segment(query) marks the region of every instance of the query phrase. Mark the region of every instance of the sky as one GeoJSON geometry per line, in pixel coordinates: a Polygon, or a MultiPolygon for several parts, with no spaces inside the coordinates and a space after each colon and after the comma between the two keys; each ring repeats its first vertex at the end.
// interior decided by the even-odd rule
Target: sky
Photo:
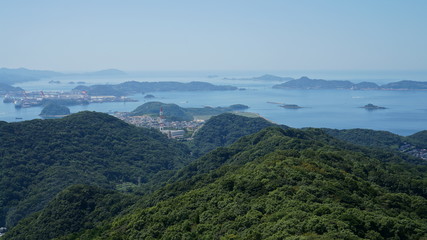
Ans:
{"type": "Polygon", "coordinates": [[[216,70],[421,70],[427,70],[427,0],[263,0],[150,0],[36,0],[0,0],[0,67],[13,68],[23,67],[27,68],[63,71],[82,71],[115,68],[127,71],[193,71],[216,70]]]}

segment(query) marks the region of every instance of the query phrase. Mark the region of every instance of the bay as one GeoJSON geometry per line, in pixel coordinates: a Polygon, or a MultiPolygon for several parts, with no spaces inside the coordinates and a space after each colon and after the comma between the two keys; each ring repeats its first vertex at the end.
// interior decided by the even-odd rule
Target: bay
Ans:
{"type": "MultiPolygon", "coordinates": [[[[70,90],[77,85],[69,83],[83,81],[88,85],[109,83],[114,84],[126,81],[178,81],[182,82],[199,81],[205,81],[217,84],[225,84],[235,86],[246,90],[227,91],[173,92],[159,92],[139,94],[130,97],[138,100],[138,102],[114,103],[94,103],[82,106],[73,106],[69,107],[72,113],[86,110],[110,113],[118,111],[123,112],[131,111],[146,101],[144,98],[145,94],[152,94],[157,97],[152,101],[160,101],[166,103],[174,103],[183,107],[228,106],[232,104],[244,104],[249,106],[248,112],[254,112],[276,123],[298,128],[309,127],[321,127],[341,129],[364,128],[389,131],[404,136],[427,129],[427,91],[408,91],[350,90],[294,90],[272,89],[273,85],[280,82],[268,82],[248,80],[226,80],[221,77],[213,78],[208,78],[206,73],[189,74],[181,73],[157,74],[153,73],[144,75],[136,74],[118,78],[92,78],[78,77],[56,78],[61,83],[57,84],[48,83],[53,79],[45,79],[35,82],[16,84],[28,91],[35,91],[70,90]],[[388,109],[369,111],[360,107],[369,103],[385,107],[388,109]],[[297,109],[285,109],[274,103],[289,104],[297,104],[303,108],[297,109]]],[[[11,122],[39,118],[42,107],[15,109],[13,105],[0,102],[0,120],[11,122]]],[[[245,77],[258,75],[253,72],[247,73],[234,73],[234,76],[245,77]]],[[[383,78],[383,82],[390,82],[390,79],[383,78]]],[[[282,74],[278,76],[287,76],[282,74]]]]}

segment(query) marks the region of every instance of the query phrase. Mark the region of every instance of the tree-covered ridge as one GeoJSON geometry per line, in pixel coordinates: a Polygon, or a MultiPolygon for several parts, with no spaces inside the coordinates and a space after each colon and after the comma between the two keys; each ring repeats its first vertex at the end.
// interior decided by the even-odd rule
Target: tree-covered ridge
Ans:
{"type": "Polygon", "coordinates": [[[379,131],[367,129],[347,129],[343,130],[331,129],[322,129],[327,133],[332,136],[345,141],[364,146],[398,149],[404,142],[404,137],[390,132],[384,131],[379,131]]]}
{"type": "Polygon", "coordinates": [[[170,121],[189,121],[193,120],[193,116],[185,109],[181,107],[176,104],[170,104],[159,102],[148,102],[138,107],[130,113],[131,116],[150,115],[159,116],[159,113],[161,109],[163,110],[163,114],[164,118],[170,121]]]}
{"type": "MultiPolygon", "coordinates": [[[[106,188],[125,188],[146,193],[167,184],[153,193],[139,197],[125,196],[112,191],[84,186],[75,186],[60,193],[42,211],[27,218],[5,235],[5,239],[41,239],[36,236],[48,236],[66,239],[285,239],[421,239],[426,231],[427,167],[409,163],[407,158],[392,151],[358,146],[338,140],[319,129],[285,129],[278,127],[267,127],[256,133],[242,138],[227,147],[221,147],[190,163],[184,162],[178,166],[165,171],[136,174],[136,176],[149,176],[139,182],[110,180],[96,185],[106,188]]],[[[79,123],[83,134],[93,128],[97,132],[122,129],[125,133],[138,130],[105,114],[86,113],[73,115],[63,119],[77,131],[79,123]]],[[[248,124],[241,125],[236,123],[247,123],[248,119],[234,119],[235,115],[225,114],[218,117],[218,124],[235,132],[234,127],[252,126],[248,124]]],[[[93,180],[82,174],[75,183],[93,184],[93,180]]],[[[183,149],[183,156],[190,153],[185,147],[170,140],[169,148],[175,144],[183,149]]],[[[90,174],[104,173],[107,169],[98,165],[90,174]]],[[[156,146],[148,140],[138,145],[149,144],[148,150],[156,146]]],[[[141,169],[123,166],[129,173],[141,169]]],[[[69,168],[60,173],[72,178],[69,168]]],[[[0,122],[0,130],[11,124],[0,122]]],[[[108,169],[116,169],[117,165],[109,164],[108,169]]],[[[228,137],[227,133],[215,135],[228,137]]],[[[58,191],[66,187],[60,186],[58,191]]]]}
{"type": "Polygon", "coordinates": [[[276,125],[262,118],[249,118],[229,113],[225,113],[211,118],[197,131],[192,142],[192,148],[193,152],[196,156],[200,156],[216,148],[226,146],[232,144],[240,138],[247,135],[255,133],[264,128],[276,125]]]}
{"type": "Polygon", "coordinates": [[[154,101],[152,102],[148,102],[138,107],[129,114],[132,116],[149,115],[158,116],[162,108],[164,118],[169,121],[189,121],[193,120],[195,116],[212,116],[221,114],[227,112],[246,110],[248,106],[240,104],[235,104],[228,107],[214,107],[192,108],[185,108],[181,107],[176,104],[171,104],[154,101]]]}
{"type": "Polygon", "coordinates": [[[395,155],[383,153],[384,159],[370,156],[370,150],[349,146],[326,135],[321,131],[314,129],[301,130],[273,128],[267,128],[253,135],[245,137],[229,147],[216,150],[193,163],[174,182],[136,204],[128,214],[118,217],[112,222],[106,222],[102,225],[64,239],[158,239],[334,239],[419,239],[426,237],[427,227],[427,182],[425,166],[412,165],[395,155]]]}
{"type": "Polygon", "coordinates": [[[359,145],[364,146],[376,148],[391,149],[389,150],[397,151],[416,157],[418,159],[412,159],[412,161],[418,161],[423,158],[424,162],[420,162],[426,164],[427,156],[427,131],[422,131],[406,137],[397,135],[386,131],[381,131],[366,129],[349,129],[345,130],[329,129],[322,129],[327,133],[332,136],[345,141],[359,145]]]}
{"type": "Polygon", "coordinates": [[[427,150],[427,130],[423,130],[425,131],[421,131],[407,137],[407,141],[417,146],[422,148],[426,148],[427,150]]]}
{"type": "Polygon", "coordinates": [[[116,118],[106,114],[91,112],[82,112],[56,120],[35,120],[16,123],[10,123],[0,122],[0,184],[2,188],[0,192],[0,225],[11,227],[28,214],[41,209],[60,191],[72,184],[87,184],[100,186],[109,189],[126,189],[128,185],[143,185],[152,180],[167,176],[167,171],[180,168],[190,161],[188,148],[182,144],[170,140],[158,131],[131,126],[116,118]]]}
{"type": "Polygon", "coordinates": [[[125,195],[116,191],[107,190],[97,187],[85,185],[74,185],[65,189],[56,195],[51,202],[48,203],[44,210],[33,214],[18,223],[18,225],[10,231],[5,238],[14,239],[50,239],[78,232],[83,229],[92,228],[99,224],[105,220],[117,215],[127,207],[133,204],[137,199],[135,196],[125,195]],[[31,233],[24,237],[21,232],[31,233]]]}

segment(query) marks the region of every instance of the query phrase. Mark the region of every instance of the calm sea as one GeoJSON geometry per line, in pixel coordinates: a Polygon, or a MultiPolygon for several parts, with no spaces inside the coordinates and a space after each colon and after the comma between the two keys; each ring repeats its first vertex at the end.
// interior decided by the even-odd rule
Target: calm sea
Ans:
{"type": "MultiPolygon", "coordinates": [[[[419,131],[427,129],[427,91],[371,91],[349,90],[286,90],[272,89],[273,85],[280,82],[268,82],[248,80],[224,80],[223,77],[250,77],[262,75],[262,72],[221,72],[215,73],[218,77],[206,77],[214,74],[203,72],[146,72],[142,73],[132,73],[125,77],[115,78],[101,78],[66,77],[53,79],[61,82],[57,84],[49,83],[52,79],[44,79],[37,82],[30,82],[15,85],[21,87],[28,91],[70,90],[77,85],[70,82],[85,81],[86,85],[99,84],[114,84],[126,81],[178,81],[182,82],[199,81],[207,81],[216,84],[225,84],[247,89],[242,91],[186,92],[158,92],[150,93],[156,96],[155,101],[178,104],[183,107],[226,106],[233,104],[244,104],[250,107],[247,111],[256,113],[276,123],[298,128],[307,127],[321,127],[342,129],[359,128],[364,128],[389,131],[401,135],[409,135],[419,131]],[[359,108],[369,103],[387,108],[387,109],[371,111],[359,108]],[[285,109],[274,103],[296,104],[304,108],[296,109],[285,109]]],[[[315,78],[350,80],[354,82],[371,81],[381,84],[406,79],[422,81],[427,79],[427,72],[352,72],[269,72],[273,74],[297,78],[303,75],[315,78]]],[[[131,111],[145,102],[142,94],[130,96],[140,102],[116,103],[100,103],[83,106],[71,106],[70,109],[73,113],[86,110],[111,113],[117,111],[131,111]]],[[[41,111],[42,107],[15,109],[13,105],[0,102],[0,120],[11,122],[35,119],[41,111]]]]}

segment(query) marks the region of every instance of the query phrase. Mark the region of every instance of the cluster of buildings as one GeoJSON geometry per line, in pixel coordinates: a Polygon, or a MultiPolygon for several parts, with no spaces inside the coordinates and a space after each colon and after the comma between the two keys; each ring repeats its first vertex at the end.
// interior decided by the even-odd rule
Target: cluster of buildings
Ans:
{"type": "Polygon", "coordinates": [[[160,116],[156,117],[156,116],[145,115],[139,116],[130,116],[128,112],[115,112],[114,116],[128,123],[139,127],[152,128],[159,129],[162,133],[166,134],[169,138],[184,138],[186,132],[190,131],[194,131],[204,124],[204,120],[182,121],[167,121],[160,116]]]}
{"type": "Polygon", "coordinates": [[[7,229],[5,228],[7,227],[0,227],[0,237],[4,235],[7,229]]]}
{"type": "Polygon", "coordinates": [[[421,158],[425,160],[427,160],[427,149],[423,149],[417,148],[411,144],[405,143],[405,144],[399,147],[399,151],[403,152],[410,155],[421,158]]]}

